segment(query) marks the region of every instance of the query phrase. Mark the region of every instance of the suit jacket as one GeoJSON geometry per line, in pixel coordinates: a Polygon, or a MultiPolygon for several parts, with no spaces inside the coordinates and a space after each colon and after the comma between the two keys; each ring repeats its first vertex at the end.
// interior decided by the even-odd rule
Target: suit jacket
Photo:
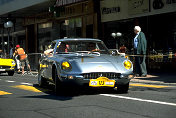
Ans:
{"type": "Polygon", "coordinates": [[[137,54],[146,54],[147,47],[147,43],[145,35],[143,32],[140,32],[137,38],[138,40],[137,50],[137,54]]]}

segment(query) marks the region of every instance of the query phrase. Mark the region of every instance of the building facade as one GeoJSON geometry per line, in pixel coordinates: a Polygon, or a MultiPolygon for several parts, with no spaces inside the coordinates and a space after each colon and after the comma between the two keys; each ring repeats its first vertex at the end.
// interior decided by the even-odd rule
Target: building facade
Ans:
{"type": "Polygon", "coordinates": [[[176,0],[100,0],[100,8],[102,28],[103,35],[102,36],[102,40],[107,44],[108,48],[118,48],[123,44],[127,47],[128,51],[127,53],[132,54],[133,52],[133,44],[134,34],[133,30],[135,25],[139,25],[146,36],[147,40],[147,47],[148,57],[147,59],[148,69],[158,69],[167,67],[168,68],[175,68],[176,56],[175,58],[176,48],[176,0]],[[123,36],[115,38],[111,36],[112,33],[116,33],[121,32],[123,36]],[[118,47],[115,46],[116,42],[118,42],[118,47]]]}
{"type": "Polygon", "coordinates": [[[56,39],[61,38],[72,37],[77,37],[98,38],[104,41],[107,46],[111,49],[118,48],[124,44],[127,48],[130,55],[133,51],[133,42],[134,34],[133,29],[135,25],[141,26],[142,30],[145,34],[147,39],[148,45],[148,68],[153,69],[157,68],[161,68],[160,66],[170,65],[174,66],[175,61],[176,45],[176,0],[24,0],[0,0],[0,32],[1,48],[7,49],[8,30],[10,33],[10,43],[15,44],[13,45],[19,44],[24,47],[27,53],[40,53],[44,51],[49,42],[56,39]],[[5,28],[3,24],[7,21],[7,18],[14,22],[14,26],[10,30],[5,28]],[[111,34],[119,32],[122,33],[122,37],[112,37],[111,34]],[[155,54],[156,56],[151,56],[155,54]]]}

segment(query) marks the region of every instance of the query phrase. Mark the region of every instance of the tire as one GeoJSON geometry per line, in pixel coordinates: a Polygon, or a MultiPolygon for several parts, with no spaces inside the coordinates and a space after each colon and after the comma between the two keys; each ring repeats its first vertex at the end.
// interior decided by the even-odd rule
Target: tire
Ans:
{"type": "Polygon", "coordinates": [[[53,77],[54,75],[53,79],[54,77],[55,87],[55,92],[56,96],[57,94],[62,92],[62,85],[59,79],[57,69],[55,67],[54,72],[54,73],[53,77]]]}
{"type": "Polygon", "coordinates": [[[42,77],[39,71],[38,78],[38,83],[40,87],[47,87],[49,84],[46,79],[47,78],[42,77]]]}
{"type": "Polygon", "coordinates": [[[8,72],[9,77],[10,76],[13,76],[14,75],[14,71],[12,71],[8,72]]]}
{"type": "Polygon", "coordinates": [[[129,87],[129,83],[122,85],[118,85],[117,88],[117,92],[120,93],[128,93],[129,87]]]}

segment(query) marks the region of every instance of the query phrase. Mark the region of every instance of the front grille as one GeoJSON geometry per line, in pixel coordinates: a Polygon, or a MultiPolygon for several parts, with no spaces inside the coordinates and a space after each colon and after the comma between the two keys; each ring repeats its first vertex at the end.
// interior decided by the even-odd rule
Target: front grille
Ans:
{"type": "Polygon", "coordinates": [[[11,68],[11,66],[0,66],[0,69],[6,69],[11,68]]]}
{"type": "Polygon", "coordinates": [[[97,73],[83,73],[82,76],[86,79],[95,79],[99,77],[106,77],[110,79],[120,78],[120,75],[122,74],[118,73],[107,73],[99,72],[97,73]]]}

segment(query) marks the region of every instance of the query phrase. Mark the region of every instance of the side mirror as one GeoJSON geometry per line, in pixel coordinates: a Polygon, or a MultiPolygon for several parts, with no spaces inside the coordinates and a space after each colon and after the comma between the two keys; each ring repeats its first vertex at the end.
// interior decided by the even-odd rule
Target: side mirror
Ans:
{"type": "Polygon", "coordinates": [[[110,49],[110,54],[113,56],[115,56],[119,54],[118,50],[116,49],[110,49]]]}

